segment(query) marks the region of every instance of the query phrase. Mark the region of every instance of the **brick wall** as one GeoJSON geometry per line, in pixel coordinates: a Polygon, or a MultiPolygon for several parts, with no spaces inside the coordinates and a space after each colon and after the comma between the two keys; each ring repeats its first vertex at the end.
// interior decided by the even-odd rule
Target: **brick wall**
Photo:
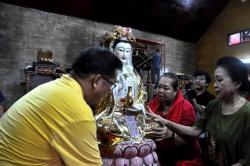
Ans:
{"type": "MultiPolygon", "coordinates": [[[[200,69],[205,70],[209,72],[211,76],[213,76],[216,62],[220,57],[225,56],[233,56],[239,58],[245,59],[246,58],[250,58],[250,42],[248,42],[232,46],[227,46],[227,39],[228,35],[242,31],[250,28],[250,0],[243,3],[239,0],[231,0],[210,26],[197,43],[197,68],[200,69]]],[[[209,87],[210,92],[214,92],[213,86],[209,87]]],[[[212,83],[209,85],[213,85],[213,81],[212,83]]]]}
{"type": "MultiPolygon", "coordinates": [[[[23,71],[24,67],[36,60],[37,52],[39,49],[52,50],[55,61],[59,62],[62,68],[69,66],[78,53],[81,48],[99,45],[102,38],[105,33],[113,30],[114,25],[106,24],[62,15],[54,14],[32,9],[19,7],[0,3],[0,83],[0,87],[7,99],[7,106],[9,106],[19,98],[25,94],[25,86],[21,83],[25,81],[25,77],[23,71]]],[[[172,38],[155,34],[145,32],[138,30],[134,30],[134,34],[136,37],[165,43],[165,65],[170,71],[183,72],[188,74],[192,73],[195,67],[195,61],[196,57],[195,52],[195,44],[183,42],[172,38]]]]}

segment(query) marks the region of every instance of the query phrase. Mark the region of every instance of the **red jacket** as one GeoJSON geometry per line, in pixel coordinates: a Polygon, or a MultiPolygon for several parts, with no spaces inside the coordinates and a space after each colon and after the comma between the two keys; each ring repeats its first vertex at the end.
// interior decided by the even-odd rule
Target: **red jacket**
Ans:
{"type": "MultiPolygon", "coordinates": [[[[192,160],[200,159],[200,147],[198,141],[198,139],[190,139],[188,145],[179,146],[175,145],[175,141],[165,140],[159,142],[155,142],[157,143],[157,149],[156,151],[159,157],[159,159],[161,163],[161,165],[175,165],[175,164],[179,165],[197,165],[195,160],[192,164],[192,160]]],[[[159,99],[157,96],[148,103],[149,106],[153,112],[157,114],[162,116],[164,118],[179,124],[190,126],[192,126],[195,124],[196,120],[195,110],[194,109],[190,102],[185,99],[184,98],[180,90],[178,92],[174,101],[167,111],[167,114],[164,115],[162,110],[164,108],[159,99]]]]}

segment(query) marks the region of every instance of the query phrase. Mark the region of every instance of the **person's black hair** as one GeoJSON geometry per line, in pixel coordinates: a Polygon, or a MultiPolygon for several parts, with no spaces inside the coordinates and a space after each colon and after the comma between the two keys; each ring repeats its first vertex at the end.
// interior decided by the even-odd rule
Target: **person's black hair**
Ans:
{"type": "Polygon", "coordinates": [[[216,67],[221,67],[225,69],[228,73],[233,82],[240,84],[239,91],[241,92],[245,92],[249,90],[249,87],[248,74],[246,66],[242,61],[237,58],[229,56],[225,56],[217,60],[216,67]]]}
{"type": "Polygon", "coordinates": [[[172,73],[173,72],[169,72],[165,73],[162,73],[164,74],[160,77],[162,78],[163,77],[167,77],[172,79],[173,80],[172,85],[173,89],[176,91],[178,91],[179,87],[179,79],[176,74],[172,73]]]}
{"type": "Polygon", "coordinates": [[[129,41],[122,39],[115,39],[112,46],[113,50],[115,48],[117,44],[122,42],[125,43],[129,43],[132,47],[132,45],[129,41]]]}
{"type": "Polygon", "coordinates": [[[122,63],[112,52],[105,48],[99,47],[93,47],[89,48],[83,49],[73,63],[71,69],[78,77],[83,78],[91,74],[101,74],[105,76],[110,78],[115,76],[115,70],[122,70],[122,63]]]}
{"type": "Polygon", "coordinates": [[[211,83],[211,77],[210,76],[207,72],[199,70],[197,71],[193,74],[193,77],[200,76],[205,76],[206,82],[207,84],[211,83]]]}

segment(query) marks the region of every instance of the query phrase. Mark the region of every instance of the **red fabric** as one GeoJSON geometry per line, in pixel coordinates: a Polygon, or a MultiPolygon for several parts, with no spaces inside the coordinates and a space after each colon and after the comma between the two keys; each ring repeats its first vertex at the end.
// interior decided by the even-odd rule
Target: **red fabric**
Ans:
{"type": "Polygon", "coordinates": [[[148,104],[152,111],[157,114],[160,115],[166,119],[173,121],[173,122],[185,125],[192,126],[196,122],[196,118],[195,111],[192,105],[185,99],[184,98],[181,92],[182,91],[178,91],[176,98],[173,103],[170,107],[168,111],[167,115],[164,115],[162,111],[163,108],[161,103],[160,102],[158,97],[157,96],[152,100],[148,104]]]}
{"type": "MultiPolygon", "coordinates": [[[[177,147],[174,142],[175,141],[163,140],[164,141],[157,142],[157,150],[160,162],[161,162],[163,166],[166,160],[175,160],[176,165],[181,166],[185,166],[181,164],[186,164],[186,166],[190,166],[193,164],[193,166],[199,165],[203,165],[199,163],[201,163],[200,156],[200,149],[199,145],[198,140],[194,140],[190,141],[190,145],[183,147],[179,146],[177,147]],[[184,161],[188,158],[189,161],[184,161]],[[169,159],[168,156],[172,156],[169,159]],[[176,162],[179,161],[178,163],[176,162]]],[[[159,115],[167,119],[176,123],[189,126],[193,126],[195,124],[196,120],[195,110],[194,109],[190,102],[189,102],[185,99],[184,98],[181,92],[182,91],[178,91],[177,95],[174,101],[167,111],[167,114],[164,114],[162,110],[163,110],[163,105],[159,100],[157,96],[152,100],[148,103],[149,106],[154,113],[159,115]]]]}
{"type": "Polygon", "coordinates": [[[207,166],[206,163],[205,165],[201,159],[195,159],[191,161],[181,161],[176,163],[176,166],[207,166]]]}

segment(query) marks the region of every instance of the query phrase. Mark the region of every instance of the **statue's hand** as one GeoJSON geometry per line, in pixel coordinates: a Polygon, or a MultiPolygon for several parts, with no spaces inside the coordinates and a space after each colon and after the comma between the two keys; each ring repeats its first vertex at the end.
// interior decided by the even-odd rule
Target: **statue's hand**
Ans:
{"type": "Polygon", "coordinates": [[[123,106],[125,102],[125,98],[120,98],[119,101],[119,105],[122,106],[123,106]]]}
{"type": "Polygon", "coordinates": [[[125,82],[125,78],[121,75],[123,74],[118,74],[117,81],[118,79],[118,92],[122,89],[124,88],[125,82]]]}
{"type": "Polygon", "coordinates": [[[146,113],[145,115],[145,110],[144,105],[140,103],[135,103],[137,104],[133,104],[132,108],[133,107],[136,111],[142,113],[145,117],[146,113]]]}

